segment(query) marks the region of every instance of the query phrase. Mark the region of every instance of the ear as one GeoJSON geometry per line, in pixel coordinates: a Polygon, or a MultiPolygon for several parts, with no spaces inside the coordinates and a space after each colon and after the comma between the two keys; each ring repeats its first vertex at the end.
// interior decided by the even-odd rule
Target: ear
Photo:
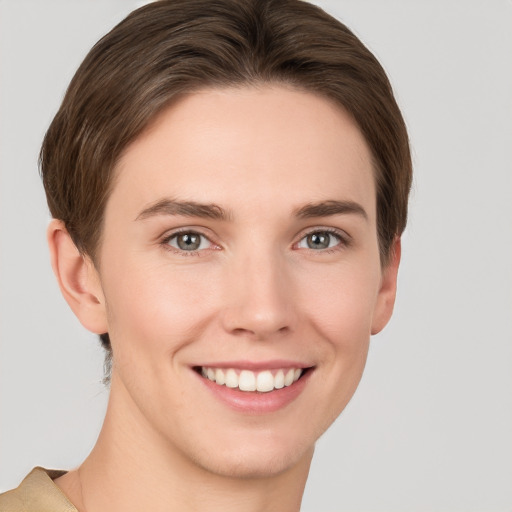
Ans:
{"type": "Polygon", "coordinates": [[[390,259],[382,270],[382,275],[380,288],[378,295],[372,323],[371,334],[373,335],[379,333],[386,325],[389,321],[391,317],[395,303],[398,271],[401,255],[401,239],[396,237],[391,248],[390,259]]]}
{"type": "Polygon", "coordinates": [[[50,223],[47,232],[47,237],[50,253],[52,267],[62,294],[74,313],[85,328],[94,333],[101,334],[108,331],[105,301],[99,275],[90,258],[80,253],[71,238],[62,221],[54,219],[50,223]]]}

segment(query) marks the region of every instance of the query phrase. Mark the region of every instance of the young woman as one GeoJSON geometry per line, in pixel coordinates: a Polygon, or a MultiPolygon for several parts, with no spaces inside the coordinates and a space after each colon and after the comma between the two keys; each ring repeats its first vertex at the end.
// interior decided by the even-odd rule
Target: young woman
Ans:
{"type": "Polygon", "coordinates": [[[93,451],[76,470],[55,472],[36,467],[17,489],[0,496],[0,510],[73,510],[84,511],[187,510],[298,511],[316,441],[346,406],[362,376],[370,336],[384,328],[393,310],[400,253],[400,237],[406,222],[411,163],[406,129],[384,72],[374,57],[346,27],[313,5],[297,0],[174,0],[154,2],[132,13],[94,46],[73,78],[62,105],[46,135],[41,152],[41,170],[52,217],[48,238],[53,268],[64,297],[83,326],[100,336],[106,352],[110,397],[104,425],[93,451]]]}

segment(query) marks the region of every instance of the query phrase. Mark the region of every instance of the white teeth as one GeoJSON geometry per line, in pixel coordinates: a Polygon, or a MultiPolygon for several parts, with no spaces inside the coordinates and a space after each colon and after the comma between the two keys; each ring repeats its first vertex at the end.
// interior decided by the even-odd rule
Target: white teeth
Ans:
{"type": "Polygon", "coordinates": [[[264,392],[268,392],[273,390],[275,386],[274,379],[270,371],[263,371],[258,374],[256,380],[256,387],[257,391],[264,392]]]}
{"type": "Polygon", "coordinates": [[[290,369],[285,375],[284,380],[284,385],[286,386],[290,386],[293,382],[295,372],[294,369],[290,369]]]}
{"type": "Polygon", "coordinates": [[[281,369],[274,371],[266,370],[259,372],[255,372],[248,370],[243,370],[237,371],[233,368],[225,370],[220,368],[202,367],[201,372],[202,376],[220,385],[225,385],[230,388],[238,388],[242,391],[252,392],[256,391],[261,392],[268,392],[291,385],[299,379],[303,371],[301,368],[281,369]]]}
{"type": "Polygon", "coordinates": [[[246,370],[241,370],[239,377],[239,389],[243,391],[256,391],[256,377],[254,372],[246,370]]]}
{"type": "Polygon", "coordinates": [[[284,387],[284,371],[279,369],[274,378],[274,386],[276,389],[280,389],[284,387]]]}
{"type": "Polygon", "coordinates": [[[222,369],[218,369],[216,370],[215,371],[215,380],[217,383],[217,384],[221,385],[225,384],[226,380],[226,377],[224,372],[222,369]]]}
{"type": "Polygon", "coordinates": [[[239,383],[238,380],[238,376],[235,371],[234,369],[228,369],[226,373],[225,380],[225,385],[230,388],[237,388],[239,383]]]}

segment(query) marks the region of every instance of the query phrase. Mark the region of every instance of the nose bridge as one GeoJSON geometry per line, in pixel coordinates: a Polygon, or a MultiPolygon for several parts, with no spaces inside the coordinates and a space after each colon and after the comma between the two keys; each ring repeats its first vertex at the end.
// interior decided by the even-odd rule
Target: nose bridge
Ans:
{"type": "Polygon", "coordinates": [[[293,301],[292,284],[284,257],[277,251],[268,248],[263,251],[248,251],[235,259],[229,269],[229,283],[228,298],[224,314],[225,328],[231,332],[246,333],[261,339],[276,333],[294,329],[296,318],[293,301]]]}

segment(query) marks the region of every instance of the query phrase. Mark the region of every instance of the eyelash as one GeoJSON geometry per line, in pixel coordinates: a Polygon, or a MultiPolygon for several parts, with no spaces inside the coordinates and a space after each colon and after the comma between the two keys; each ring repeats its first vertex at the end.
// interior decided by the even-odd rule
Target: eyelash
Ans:
{"type": "Polygon", "coordinates": [[[334,246],[329,248],[321,249],[313,249],[309,248],[305,250],[315,253],[322,254],[331,254],[345,249],[350,247],[352,241],[350,236],[346,232],[333,228],[329,228],[315,227],[315,228],[303,234],[299,240],[299,241],[294,244],[294,248],[296,246],[309,236],[316,234],[327,234],[337,239],[338,243],[334,246]]]}
{"type": "Polygon", "coordinates": [[[201,252],[202,253],[208,250],[218,250],[218,248],[212,248],[196,250],[192,250],[188,251],[179,249],[174,247],[170,245],[171,240],[175,239],[180,235],[187,234],[196,235],[206,240],[215,247],[215,243],[211,241],[209,237],[198,231],[193,229],[188,228],[184,228],[171,232],[173,233],[169,234],[162,239],[161,244],[164,248],[164,249],[181,256],[202,256],[201,252]]]}
{"type": "MultiPolygon", "coordinates": [[[[160,243],[164,249],[176,254],[183,256],[203,256],[204,251],[213,250],[218,250],[221,248],[213,242],[208,236],[196,230],[188,228],[183,228],[165,236],[160,243]],[[197,249],[188,251],[177,248],[170,245],[170,241],[183,234],[196,235],[206,240],[214,247],[205,249],[197,249]]],[[[350,247],[352,241],[350,236],[343,231],[333,228],[327,228],[317,227],[307,232],[303,233],[299,240],[293,244],[293,248],[297,248],[300,243],[309,236],[316,234],[327,234],[337,239],[338,243],[331,248],[319,249],[304,248],[305,250],[319,254],[330,254],[350,247]]]]}

